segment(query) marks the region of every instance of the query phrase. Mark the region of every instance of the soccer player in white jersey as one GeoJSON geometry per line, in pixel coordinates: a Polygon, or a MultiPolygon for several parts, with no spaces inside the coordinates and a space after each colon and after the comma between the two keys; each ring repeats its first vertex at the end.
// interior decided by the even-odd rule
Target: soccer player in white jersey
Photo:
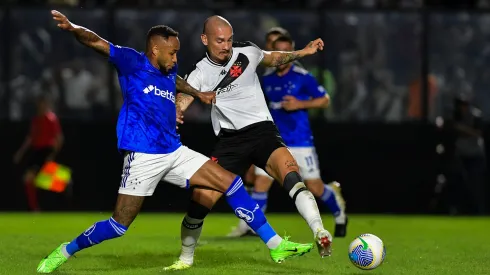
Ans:
{"type": "MultiPolygon", "coordinates": [[[[264,169],[278,181],[286,190],[295,203],[296,207],[312,231],[321,257],[331,255],[332,236],[324,227],[314,196],[308,191],[299,173],[299,166],[281,138],[266,104],[256,71],[257,66],[261,64],[272,67],[288,63],[306,56],[315,54],[318,50],[322,50],[324,45],[320,38],[309,43],[303,50],[291,52],[265,52],[250,42],[239,43],[233,41],[233,29],[227,20],[219,16],[212,16],[205,21],[201,39],[207,50],[205,57],[197,63],[195,67],[186,77],[187,82],[196,89],[202,91],[212,90],[217,92],[211,115],[214,132],[220,138],[212,154],[212,159],[225,168],[239,175],[243,175],[252,164],[264,169]]],[[[182,250],[178,261],[167,269],[171,270],[188,268],[192,265],[195,248],[202,229],[202,222],[221,194],[212,190],[194,189],[191,206],[184,220],[191,218],[195,221],[195,226],[181,225],[182,250]],[[197,215],[194,209],[199,204],[201,209],[208,209],[197,215]]],[[[194,99],[179,93],[176,102],[178,111],[184,112],[194,99]]],[[[178,118],[180,123],[182,114],[178,113],[178,118]]]]}
{"type": "MultiPolygon", "coordinates": [[[[281,238],[274,231],[257,205],[246,192],[240,177],[224,169],[206,157],[182,145],[176,130],[176,117],[175,94],[176,89],[197,97],[210,104],[214,97],[214,93],[200,93],[190,86],[177,75],[177,53],[180,48],[178,33],[169,27],[163,25],[152,27],[148,33],[145,52],[139,52],[130,48],[113,45],[88,29],[71,23],[64,15],[57,11],[52,11],[52,15],[61,29],[71,32],[79,42],[95,50],[108,58],[109,62],[116,68],[124,100],[117,123],[118,150],[125,155],[122,179],[120,184],[118,197],[113,215],[108,219],[97,222],[70,242],[61,244],[40,262],[37,268],[38,273],[50,273],[54,271],[76,253],[105,241],[123,236],[138,214],[146,197],[152,195],[160,179],[186,189],[191,186],[209,188],[225,193],[227,201],[238,217],[247,220],[270,250],[270,255],[275,262],[281,262],[288,258],[305,254],[313,248],[313,244],[297,244],[281,238]]],[[[183,220],[185,225],[194,224],[194,219],[183,220]]]]}
{"type": "MultiPolygon", "coordinates": [[[[262,85],[269,103],[269,109],[283,139],[298,163],[301,175],[304,179],[306,185],[313,195],[329,208],[335,219],[335,237],[346,237],[347,217],[345,213],[345,203],[340,190],[340,185],[337,181],[325,185],[321,178],[318,159],[314,145],[312,133],[309,122],[307,109],[324,108],[329,105],[329,97],[325,90],[306,69],[297,64],[289,63],[267,71],[261,79],[262,85]]],[[[259,167],[255,167],[255,182],[252,197],[265,213],[267,207],[268,193],[274,179],[259,167]]],[[[294,51],[294,43],[291,37],[284,31],[285,35],[276,36],[271,39],[266,39],[271,50],[280,51],[294,51]]],[[[253,232],[245,222],[240,221],[228,236],[233,237],[244,236],[253,232]]]]}

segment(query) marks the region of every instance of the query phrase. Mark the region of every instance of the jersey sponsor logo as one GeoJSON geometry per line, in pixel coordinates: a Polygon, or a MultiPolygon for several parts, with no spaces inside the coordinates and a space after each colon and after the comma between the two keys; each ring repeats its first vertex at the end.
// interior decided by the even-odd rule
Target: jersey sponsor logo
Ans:
{"type": "Polygon", "coordinates": [[[235,88],[238,87],[238,84],[231,84],[227,86],[226,87],[217,89],[217,95],[219,95],[223,93],[226,93],[231,91],[235,88]]]}
{"type": "Polygon", "coordinates": [[[201,222],[197,224],[191,224],[184,218],[182,222],[182,225],[187,228],[193,230],[199,228],[203,225],[203,222],[201,222]]]}
{"type": "Polygon", "coordinates": [[[95,229],[96,228],[96,224],[94,224],[86,230],[83,234],[83,235],[88,237],[95,229]]]}
{"type": "Polygon", "coordinates": [[[143,89],[143,91],[146,95],[147,94],[151,93],[152,91],[155,96],[159,96],[166,99],[172,101],[174,104],[175,102],[175,96],[173,92],[166,90],[160,89],[156,86],[152,85],[150,85],[143,89]]]}
{"type": "Polygon", "coordinates": [[[251,223],[254,219],[254,213],[259,207],[257,203],[253,211],[240,207],[239,207],[235,210],[235,214],[241,219],[245,220],[247,223],[251,223]]]}

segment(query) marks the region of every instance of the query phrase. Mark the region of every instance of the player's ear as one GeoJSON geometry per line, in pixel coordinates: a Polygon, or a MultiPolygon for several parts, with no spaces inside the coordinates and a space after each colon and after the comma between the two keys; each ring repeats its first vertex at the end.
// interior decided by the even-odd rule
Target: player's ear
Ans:
{"type": "Polygon", "coordinates": [[[158,56],[159,50],[157,45],[153,45],[152,50],[152,54],[156,56],[158,56]]]}
{"type": "Polygon", "coordinates": [[[207,37],[205,34],[201,34],[201,39],[202,43],[206,46],[208,46],[208,42],[207,37]]]}

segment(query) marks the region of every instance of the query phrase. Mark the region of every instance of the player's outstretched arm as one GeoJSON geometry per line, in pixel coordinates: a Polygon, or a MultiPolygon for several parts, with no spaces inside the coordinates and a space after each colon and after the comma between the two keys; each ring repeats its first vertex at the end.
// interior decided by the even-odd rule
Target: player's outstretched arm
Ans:
{"type": "Polygon", "coordinates": [[[264,57],[262,60],[261,64],[270,67],[274,67],[278,66],[297,60],[306,56],[315,54],[319,50],[323,50],[324,43],[321,39],[317,39],[310,42],[304,49],[296,51],[289,52],[277,51],[264,51],[264,57]]]}
{"type": "MultiPolygon", "coordinates": [[[[184,107],[186,108],[181,110],[184,110],[192,103],[194,96],[195,97],[199,98],[202,102],[208,104],[215,103],[216,92],[201,92],[195,89],[182,78],[179,76],[177,76],[176,81],[176,90],[181,93],[182,93],[181,98],[186,95],[188,95],[187,97],[193,98],[192,99],[192,100],[188,99],[183,100],[183,102],[190,102],[184,107]]],[[[177,100],[176,103],[177,105],[177,100]]]]}
{"type": "Polygon", "coordinates": [[[89,47],[106,56],[110,56],[110,47],[108,42],[90,30],[81,26],[71,23],[65,15],[55,10],[51,10],[52,18],[58,22],[58,27],[64,30],[72,32],[78,41],[84,45],[89,47]]]}

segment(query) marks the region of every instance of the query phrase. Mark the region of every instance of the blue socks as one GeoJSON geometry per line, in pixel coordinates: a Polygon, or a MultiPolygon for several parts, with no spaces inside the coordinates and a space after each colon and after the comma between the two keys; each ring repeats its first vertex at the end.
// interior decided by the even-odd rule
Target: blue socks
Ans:
{"type": "Polygon", "coordinates": [[[253,191],[251,195],[252,199],[254,199],[257,203],[262,211],[263,212],[265,212],[267,208],[268,194],[268,192],[259,192],[253,191]]]}
{"type": "Polygon", "coordinates": [[[93,225],[71,242],[65,247],[66,253],[69,254],[64,256],[70,256],[81,250],[103,242],[103,241],[119,237],[125,234],[125,233],[128,228],[118,223],[111,217],[109,220],[106,220],[97,222],[93,225]]]}
{"type": "MultiPolygon", "coordinates": [[[[267,244],[269,248],[273,248],[268,243],[274,237],[278,235],[269,224],[259,205],[252,199],[244,188],[242,180],[238,175],[225,193],[227,202],[233,209],[235,214],[238,218],[242,219],[259,235],[263,242],[267,244]]],[[[274,241],[274,246],[279,245],[274,241]]]]}
{"type": "Polygon", "coordinates": [[[326,204],[332,213],[335,218],[341,214],[341,210],[337,201],[334,193],[330,186],[324,184],[324,191],[322,195],[321,195],[319,199],[326,204]]]}

